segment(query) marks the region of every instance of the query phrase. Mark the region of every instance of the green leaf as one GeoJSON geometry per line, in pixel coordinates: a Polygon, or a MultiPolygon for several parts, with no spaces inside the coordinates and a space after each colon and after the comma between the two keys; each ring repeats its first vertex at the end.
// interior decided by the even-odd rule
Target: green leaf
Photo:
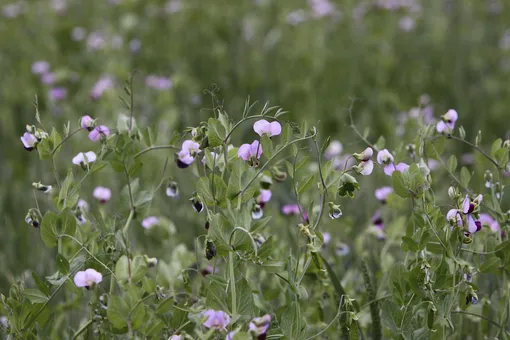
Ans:
{"type": "Polygon", "coordinates": [[[285,145],[286,144],[291,141],[293,135],[293,131],[291,126],[289,125],[291,124],[286,123],[283,128],[282,135],[282,141],[285,145]]]}
{"type": "Polygon", "coordinates": [[[127,318],[129,314],[129,309],[126,301],[122,298],[113,294],[112,296],[109,296],[108,305],[107,315],[108,319],[113,326],[118,329],[122,329],[127,327],[127,318]]]}
{"type": "Polygon", "coordinates": [[[466,167],[462,167],[460,173],[460,181],[463,187],[467,188],[471,179],[471,175],[469,171],[468,171],[466,167]]]}
{"type": "Polygon", "coordinates": [[[396,262],[392,267],[390,273],[390,290],[392,294],[394,300],[400,305],[404,305],[406,301],[405,297],[407,291],[406,287],[406,283],[408,278],[408,273],[403,263],[401,262],[396,262]]]}
{"type": "Polygon", "coordinates": [[[24,289],[23,292],[24,296],[33,304],[40,303],[45,303],[49,299],[47,295],[44,294],[44,293],[37,289],[24,289]]]}
{"type": "Polygon", "coordinates": [[[128,259],[126,255],[122,255],[118,260],[116,264],[115,271],[115,275],[116,279],[120,282],[127,282],[129,279],[129,263],[128,259]]]}
{"type": "Polygon", "coordinates": [[[196,190],[199,196],[203,199],[205,204],[209,206],[213,205],[214,204],[214,200],[213,195],[211,191],[210,182],[209,178],[205,177],[201,177],[198,181],[196,185],[196,190]]]}
{"type": "Polygon", "coordinates": [[[219,283],[215,281],[211,281],[207,288],[206,299],[206,306],[213,309],[226,311],[230,311],[230,310],[225,302],[230,301],[225,290],[225,286],[224,286],[219,283]]]}
{"type": "Polygon", "coordinates": [[[50,293],[50,288],[40,277],[35,271],[32,271],[32,277],[37,287],[45,296],[49,297],[50,293]]]}
{"type": "Polygon", "coordinates": [[[434,139],[428,142],[426,142],[425,147],[425,152],[428,157],[431,157],[435,159],[439,159],[444,150],[446,139],[444,136],[434,139]]]}
{"type": "Polygon", "coordinates": [[[56,259],[57,268],[60,273],[64,275],[66,275],[69,273],[70,269],[70,265],[68,261],[65,257],[60,254],[57,254],[56,259]]]}
{"type": "MultiPolygon", "coordinates": [[[[247,316],[250,317],[253,313],[254,304],[252,292],[247,280],[243,278],[236,282],[236,291],[237,311],[239,315],[247,316]]],[[[230,293],[229,298],[230,306],[232,301],[230,293]]]]}
{"type": "Polygon", "coordinates": [[[268,160],[273,154],[273,145],[271,140],[269,136],[265,135],[264,134],[261,138],[261,145],[263,154],[268,160]]]}
{"type": "Polygon", "coordinates": [[[246,163],[241,159],[236,159],[232,165],[226,193],[228,199],[234,199],[238,194],[241,190],[241,181],[242,175],[246,168],[246,163]]]}
{"type": "Polygon", "coordinates": [[[402,239],[402,250],[407,251],[405,252],[410,251],[414,253],[418,252],[420,250],[418,245],[411,237],[403,236],[402,239]]]}
{"type": "Polygon", "coordinates": [[[51,134],[46,138],[41,141],[37,146],[37,150],[39,154],[41,160],[46,160],[52,158],[52,153],[55,147],[61,142],[61,138],[55,128],[53,128],[51,134]]]}
{"type": "Polygon", "coordinates": [[[304,318],[300,317],[299,303],[293,302],[284,312],[281,317],[280,323],[280,327],[282,331],[288,339],[299,339],[304,325],[306,325],[304,318]]]}
{"type": "Polygon", "coordinates": [[[62,185],[59,193],[57,207],[62,210],[67,207],[72,208],[77,204],[79,197],[79,190],[80,186],[78,182],[76,182],[73,173],[70,169],[62,185]]]}
{"type": "Polygon", "coordinates": [[[222,145],[224,140],[226,136],[226,132],[225,128],[219,120],[214,118],[209,118],[208,123],[208,133],[207,131],[209,144],[210,147],[214,147],[222,145]]]}
{"type": "Polygon", "coordinates": [[[298,183],[297,192],[299,194],[300,194],[310,189],[312,186],[314,182],[315,174],[313,173],[311,174],[310,174],[298,183]]]}
{"type": "Polygon", "coordinates": [[[384,148],[385,144],[385,140],[384,136],[381,135],[378,139],[374,146],[376,151],[381,150],[384,148]]]}
{"type": "Polygon", "coordinates": [[[502,167],[505,168],[509,159],[509,150],[506,148],[500,148],[495,154],[495,159],[498,164],[502,167]]]}
{"type": "Polygon", "coordinates": [[[491,257],[483,263],[480,267],[480,272],[484,273],[488,273],[491,272],[497,274],[499,273],[499,269],[501,266],[501,259],[498,257],[492,256],[494,257],[491,257]]]}
{"type": "Polygon", "coordinates": [[[457,167],[458,161],[457,163],[457,159],[455,155],[450,155],[450,156],[447,163],[447,169],[452,173],[454,173],[457,167]]]}
{"type": "Polygon", "coordinates": [[[145,275],[148,269],[147,264],[143,256],[139,255],[135,256],[131,263],[131,278],[133,282],[137,282],[141,280],[145,275]]]}
{"type": "Polygon", "coordinates": [[[495,140],[492,145],[490,154],[492,158],[495,158],[496,152],[501,148],[502,144],[502,140],[503,139],[499,138],[495,140]]]}
{"type": "Polygon", "coordinates": [[[392,185],[395,192],[395,193],[401,197],[406,198],[410,196],[409,191],[406,187],[406,185],[402,173],[398,171],[394,171],[392,174],[392,185]]]}
{"type": "Polygon", "coordinates": [[[59,218],[56,214],[51,211],[48,211],[43,218],[41,225],[41,237],[43,241],[47,247],[56,247],[58,240],[58,235],[55,229],[57,222],[59,218]]]}

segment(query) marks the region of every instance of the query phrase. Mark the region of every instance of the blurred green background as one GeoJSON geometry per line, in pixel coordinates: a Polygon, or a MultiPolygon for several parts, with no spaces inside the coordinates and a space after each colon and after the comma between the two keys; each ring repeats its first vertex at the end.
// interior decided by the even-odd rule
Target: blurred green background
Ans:
{"type": "MultiPolygon", "coordinates": [[[[10,283],[27,269],[34,269],[42,275],[51,275],[54,252],[44,247],[37,230],[25,224],[24,218],[29,208],[36,206],[30,183],[39,181],[54,185],[51,161],[40,161],[37,152],[27,153],[19,140],[27,124],[35,124],[34,95],[38,96],[39,107],[45,127],[55,126],[61,131],[65,122],[70,121],[75,129],[80,116],[88,114],[114,129],[118,113],[126,111],[118,97],[124,96],[123,85],[134,71],[135,116],[140,127],[157,126],[159,144],[168,144],[174,132],[195,125],[211,115],[211,97],[202,91],[215,83],[221,90],[218,95],[232,119],[240,118],[246,97],[280,106],[290,113],[284,119],[300,121],[304,119],[318,126],[322,139],[329,135],[342,141],[347,152],[359,151],[363,145],[349,129],[348,109],[353,98],[357,98],[352,113],[358,127],[371,129],[370,140],[374,143],[380,134],[385,136],[387,148],[397,148],[401,138],[395,134],[405,112],[419,105],[421,96],[428,95],[430,102],[429,110],[436,118],[452,107],[459,112],[458,126],[463,124],[471,141],[479,129],[484,131],[484,144],[489,145],[495,138],[508,136],[510,127],[510,4],[502,0],[396,0],[390,1],[330,0],[181,0],[160,1],[140,0],[68,0],[4,1],[0,4],[0,149],[1,171],[0,209],[1,223],[0,262],[0,292],[6,293],[10,283]],[[34,74],[33,63],[46,60],[50,68],[42,74],[34,74]],[[111,89],[106,80],[98,85],[100,78],[113,80],[111,89]]],[[[199,234],[204,224],[179,207],[186,203],[194,184],[181,181],[182,200],[172,202],[161,191],[151,205],[152,213],[166,216],[176,224],[178,238],[189,240],[199,234]]],[[[98,145],[91,142],[84,133],[73,137],[58,156],[57,171],[63,180],[74,155],[81,151],[98,150],[98,145]]],[[[174,159],[172,153],[163,150],[145,155],[141,183],[148,188],[157,185],[166,158],[174,159]]],[[[89,181],[89,190],[83,185],[82,197],[90,201],[94,185],[109,185],[117,193],[126,183],[113,173],[102,173],[89,181]]],[[[373,188],[389,183],[383,174],[373,177],[366,210],[355,213],[366,218],[377,203],[373,198],[373,188]]],[[[470,151],[459,144],[450,149],[458,155],[470,151]]],[[[151,240],[137,237],[138,247],[149,247],[151,240]]],[[[42,194],[36,193],[42,210],[49,207],[42,194]]],[[[185,177],[172,165],[168,172],[179,179],[185,177]]],[[[156,256],[169,256],[167,249],[154,250],[156,256]]],[[[108,213],[122,214],[126,211],[107,210],[116,204],[105,207],[108,213]]],[[[241,142],[241,132],[234,142],[241,142]]]]}

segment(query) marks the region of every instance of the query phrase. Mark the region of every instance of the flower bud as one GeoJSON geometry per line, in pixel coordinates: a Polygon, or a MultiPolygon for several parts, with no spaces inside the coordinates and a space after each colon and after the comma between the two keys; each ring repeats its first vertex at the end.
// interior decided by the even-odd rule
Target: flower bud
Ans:
{"type": "Polygon", "coordinates": [[[492,173],[488,170],[486,170],[485,173],[484,177],[485,181],[485,187],[487,188],[491,188],[493,179],[492,173]]]}
{"type": "Polygon", "coordinates": [[[448,190],[448,194],[451,199],[454,200],[458,199],[460,197],[460,193],[456,187],[450,186],[448,190]]]}
{"type": "Polygon", "coordinates": [[[151,268],[155,267],[156,266],[158,262],[157,258],[150,258],[146,255],[144,255],[144,258],[148,267],[151,268]]]}
{"type": "Polygon", "coordinates": [[[214,243],[210,241],[207,241],[206,246],[205,253],[205,257],[209,260],[213,259],[216,255],[217,253],[216,248],[214,243]]]}
{"type": "Polygon", "coordinates": [[[25,218],[25,222],[30,225],[36,228],[38,228],[40,227],[40,223],[42,219],[42,217],[40,213],[37,209],[31,208],[28,212],[25,218]]]}
{"type": "Polygon", "coordinates": [[[192,202],[192,206],[194,210],[198,213],[200,213],[203,211],[204,207],[203,203],[201,201],[198,197],[196,193],[197,192],[194,192],[192,198],[189,200],[192,202]]]}
{"type": "Polygon", "coordinates": [[[33,182],[35,183],[32,183],[33,188],[39,191],[41,191],[47,194],[51,193],[52,187],[51,185],[44,185],[39,182],[37,183],[33,182]]]}
{"type": "Polygon", "coordinates": [[[166,190],[166,195],[169,197],[175,198],[179,196],[179,192],[178,183],[174,181],[172,181],[168,183],[166,190]]]}
{"type": "Polygon", "coordinates": [[[415,155],[416,148],[414,144],[407,144],[406,146],[406,150],[409,154],[412,157],[416,156],[415,155]]]}
{"type": "Polygon", "coordinates": [[[464,140],[466,136],[466,133],[464,128],[462,127],[464,126],[460,126],[459,129],[459,135],[462,140],[464,140]]]}
{"type": "Polygon", "coordinates": [[[354,191],[358,190],[359,192],[359,184],[354,177],[346,173],[343,173],[340,179],[340,184],[338,190],[338,194],[343,197],[347,196],[352,197],[354,197],[354,191]]]}
{"type": "Polygon", "coordinates": [[[285,171],[281,171],[278,167],[274,167],[271,169],[271,173],[274,179],[278,182],[283,182],[285,181],[287,177],[287,173],[285,171]]]}
{"type": "Polygon", "coordinates": [[[340,206],[341,205],[336,205],[332,202],[329,202],[329,217],[332,219],[337,219],[341,217],[342,216],[342,212],[340,206]]]}
{"type": "Polygon", "coordinates": [[[259,204],[255,204],[252,210],[252,218],[255,220],[257,220],[263,217],[263,211],[260,205],[259,204]]]}
{"type": "Polygon", "coordinates": [[[482,134],[481,130],[479,130],[475,139],[475,146],[477,146],[477,147],[481,144],[482,140],[482,134]]]}
{"type": "Polygon", "coordinates": [[[498,200],[501,199],[503,192],[504,186],[499,183],[501,182],[496,182],[494,185],[494,189],[495,195],[498,200]]]}
{"type": "Polygon", "coordinates": [[[272,178],[270,175],[266,174],[264,174],[261,179],[260,182],[261,187],[266,190],[269,190],[271,187],[273,183],[272,178]]]}
{"type": "Polygon", "coordinates": [[[503,143],[503,147],[505,148],[510,149],[510,139],[506,139],[503,143]]]}

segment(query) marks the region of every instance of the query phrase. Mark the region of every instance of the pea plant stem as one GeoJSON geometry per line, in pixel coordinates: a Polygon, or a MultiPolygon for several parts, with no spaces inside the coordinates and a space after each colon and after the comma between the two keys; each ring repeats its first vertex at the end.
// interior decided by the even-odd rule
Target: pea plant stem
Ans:
{"type": "Polygon", "coordinates": [[[234,267],[234,251],[230,249],[229,254],[229,267],[230,285],[232,304],[232,315],[233,317],[237,316],[237,301],[235,280],[234,267]]]}

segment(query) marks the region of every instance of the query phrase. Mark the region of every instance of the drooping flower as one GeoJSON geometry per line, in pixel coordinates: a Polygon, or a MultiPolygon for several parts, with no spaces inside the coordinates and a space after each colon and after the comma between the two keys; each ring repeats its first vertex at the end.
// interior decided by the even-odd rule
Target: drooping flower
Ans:
{"type": "Polygon", "coordinates": [[[208,328],[222,329],[226,329],[230,321],[230,316],[226,313],[222,311],[219,311],[211,309],[204,312],[203,311],[203,316],[207,318],[203,325],[208,328]]]}
{"type": "Polygon", "coordinates": [[[194,210],[198,213],[200,213],[202,212],[204,208],[204,204],[202,202],[198,197],[196,193],[197,192],[194,192],[191,199],[189,200],[192,202],[192,206],[194,210]]]}
{"type": "Polygon", "coordinates": [[[326,246],[331,240],[331,234],[329,232],[325,232],[321,235],[323,235],[323,246],[326,246]]]}
{"type": "Polygon", "coordinates": [[[383,204],[385,204],[388,196],[392,193],[393,193],[393,188],[389,186],[386,186],[376,189],[375,193],[375,197],[383,204]]]}
{"type": "Polygon", "coordinates": [[[265,316],[255,318],[250,322],[249,327],[249,332],[254,334],[257,337],[261,336],[266,334],[270,326],[271,322],[271,315],[269,314],[263,315],[265,316]]]}
{"type": "Polygon", "coordinates": [[[263,211],[261,205],[257,204],[255,204],[252,209],[252,218],[255,220],[257,220],[263,217],[263,211]]]}
{"type": "Polygon", "coordinates": [[[363,162],[366,162],[370,160],[373,154],[373,149],[369,147],[368,146],[365,150],[360,153],[354,153],[353,156],[356,160],[363,162]]]}
{"type": "Polygon", "coordinates": [[[270,137],[275,136],[280,134],[282,130],[281,124],[277,121],[269,122],[266,120],[262,119],[254,123],[253,128],[256,133],[260,136],[266,135],[270,137]]]}
{"type": "Polygon", "coordinates": [[[340,243],[337,243],[335,250],[336,255],[339,256],[345,256],[349,254],[350,252],[350,248],[347,244],[339,242],[340,243]]]}
{"type": "Polygon", "coordinates": [[[87,115],[83,115],[80,120],[80,124],[81,128],[86,129],[89,131],[92,131],[94,127],[94,119],[87,115]]]}
{"type": "Polygon", "coordinates": [[[36,137],[32,134],[28,132],[25,132],[23,136],[20,138],[24,146],[24,147],[27,151],[31,151],[35,149],[37,145],[38,141],[36,137]]]}
{"type": "Polygon", "coordinates": [[[239,147],[238,152],[238,158],[240,158],[246,161],[252,162],[252,164],[255,159],[260,159],[261,156],[263,151],[262,147],[257,139],[251,144],[244,144],[239,147]]]}
{"type": "Polygon", "coordinates": [[[367,161],[362,161],[357,165],[353,167],[356,173],[361,174],[359,175],[367,176],[371,174],[373,170],[374,166],[372,159],[367,161]]]}
{"type": "Polygon", "coordinates": [[[103,137],[107,137],[110,135],[110,131],[108,127],[104,125],[98,125],[100,126],[96,126],[89,134],[89,139],[94,142],[100,141],[99,140],[103,137]]]}
{"type": "Polygon", "coordinates": [[[92,151],[88,151],[90,152],[84,152],[86,153],[81,152],[76,156],[72,159],[73,164],[82,166],[82,167],[86,169],[87,165],[91,163],[96,161],[97,157],[95,153],[92,151]]]}
{"type": "Polygon", "coordinates": [[[343,149],[343,146],[341,142],[337,140],[332,140],[326,149],[324,153],[325,158],[328,159],[332,159],[338,156],[342,153],[343,149]]]}
{"type": "Polygon", "coordinates": [[[381,165],[389,165],[389,164],[394,162],[394,159],[390,152],[386,149],[382,149],[384,150],[380,150],[377,155],[377,162],[381,165]]]}
{"type": "Polygon", "coordinates": [[[89,268],[88,270],[82,271],[77,272],[74,277],[74,282],[77,287],[84,287],[88,289],[94,285],[100,283],[102,280],[102,274],[93,269],[89,268]]]}
{"type": "Polygon", "coordinates": [[[455,122],[456,122],[458,118],[458,114],[455,110],[451,109],[441,116],[441,120],[437,123],[436,128],[436,130],[440,133],[448,133],[448,134],[452,133],[455,126],[455,122]]]}
{"type": "Polygon", "coordinates": [[[150,216],[143,219],[142,223],[142,227],[146,229],[150,229],[154,226],[159,224],[160,222],[159,218],[155,216],[150,216]]]}
{"type": "Polygon", "coordinates": [[[103,204],[109,201],[111,197],[111,189],[105,187],[99,186],[95,188],[93,192],[93,197],[103,204]]]}
{"type": "Polygon", "coordinates": [[[192,164],[196,156],[201,152],[200,145],[192,140],[187,140],[183,142],[181,149],[177,154],[177,164],[179,168],[185,168],[192,164]]]}
{"type": "Polygon", "coordinates": [[[50,64],[46,61],[37,61],[32,64],[31,69],[33,74],[42,75],[49,72],[50,68],[50,64]]]}
{"type": "Polygon", "coordinates": [[[261,189],[260,192],[259,196],[257,197],[257,201],[263,208],[263,205],[271,200],[272,194],[271,190],[269,190],[261,189]]]}
{"type": "Polygon", "coordinates": [[[337,219],[341,217],[343,213],[342,212],[340,205],[337,205],[332,202],[329,202],[329,217],[332,219],[337,219]]]}
{"type": "Polygon", "coordinates": [[[109,76],[102,76],[94,85],[90,93],[90,97],[95,100],[99,99],[106,91],[114,87],[115,84],[113,78],[109,76]]]}
{"type": "Polygon", "coordinates": [[[173,181],[167,185],[166,191],[166,195],[169,197],[170,197],[174,198],[179,196],[179,190],[177,182],[173,181]]]}

